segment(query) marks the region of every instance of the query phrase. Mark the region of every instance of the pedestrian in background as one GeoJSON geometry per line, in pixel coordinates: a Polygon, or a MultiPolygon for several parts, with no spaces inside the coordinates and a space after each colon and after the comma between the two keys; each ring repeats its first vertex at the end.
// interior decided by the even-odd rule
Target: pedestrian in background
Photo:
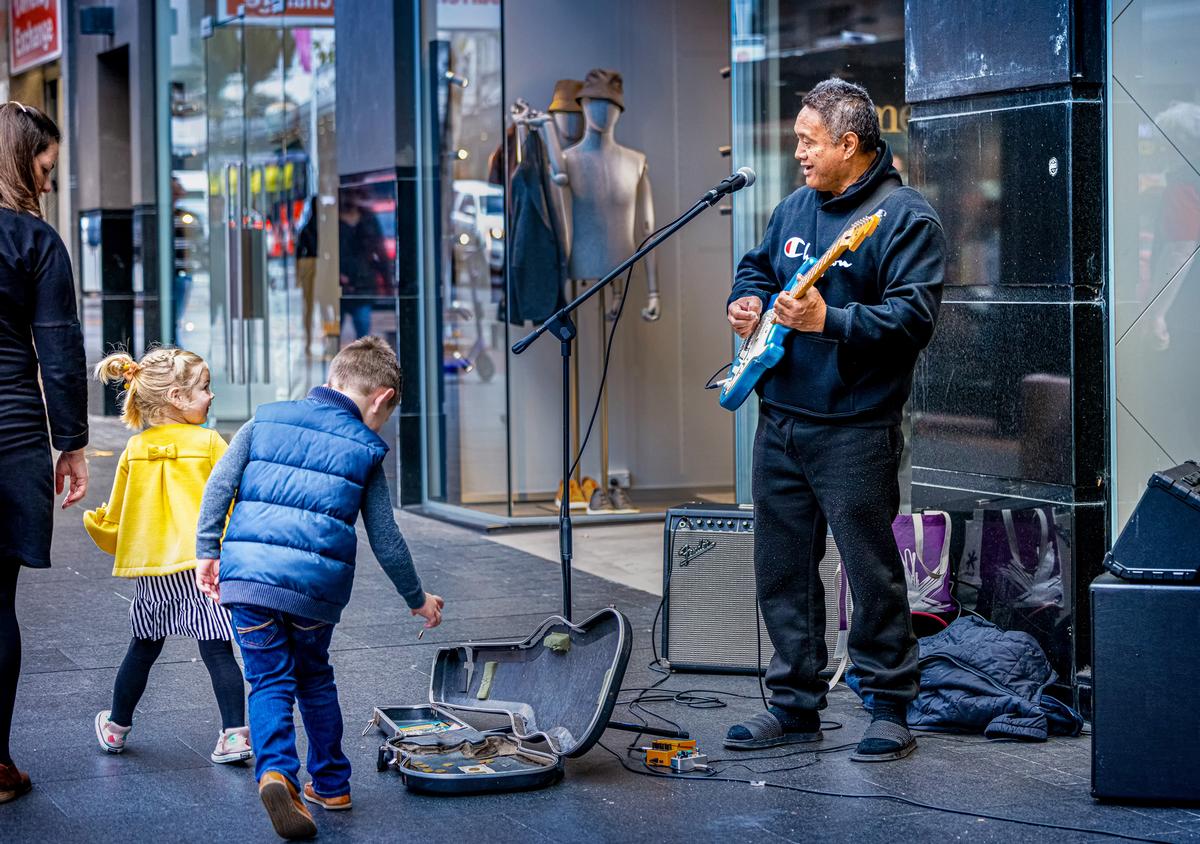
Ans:
{"type": "Polygon", "coordinates": [[[38,197],[52,190],[51,174],[57,162],[61,135],[55,123],[39,109],[11,101],[0,106],[0,514],[0,686],[0,804],[30,791],[29,776],[16,768],[8,745],[21,659],[21,639],[15,611],[15,592],[20,567],[49,568],[54,498],[70,480],[63,508],[80,501],[86,493],[88,473],[83,451],[88,441],[85,355],[69,256],[60,237],[42,217],[38,197]],[[52,465],[51,445],[61,453],[52,465]]]}
{"type": "Polygon", "coordinates": [[[169,635],[195,639],[213,685],[223,724],[210,759],[215,763],[239,762],[252,756],[245,716],[244,680],[233,654],[229,614],[198,591],[192,572],[196,564],[196,526],[205,484],[227,446],[217,432],[204,427],[212,399],[209,368],[199,355],[176,348],[157,348],[136,362],[127,353],[112,353],[96,366],[96,376],[106,383],[123,382],[122,420],[136,432],[121,455],[109,501],[83,515],[86,528],[99,548],[115,557],[113,577],[136,578],[135,593],[129,612],[132,638],[115,680],[111,709],[97,713],[94,729],[101,748],[111,753],[122,753],[133,724],[133,713],[146,688],[149,674],[169,635]]]}
{"type": "Polygon", "coordinates": [[[370,335],[346,346],[331,360],[328,384],[313,388],[305,400],[264,404],[237,434],[210,479],[203,500],[197,532],[197,582],[201,589],[230,609],[250,686],[249,709],[260,797],[277,834],[290,840],[314,836],[318,829],[301,798],[326,810],[350,810],[350,763],[342,749],[343,721],[329,651],[333,629],[351,595],[357,546],[356,522],[361,512],[372,551],[413,614],[424,618],[428,629],[440,624],[443,599],[424,591],[406,543],[397,526],[382,463],[389,447],[378,434],[400,401],[401,368],[394,352],[384,340],[370,335]],[[308,771],[313,781],[300,786],[293,708],[298,702],[308,740],[308,771]]]}

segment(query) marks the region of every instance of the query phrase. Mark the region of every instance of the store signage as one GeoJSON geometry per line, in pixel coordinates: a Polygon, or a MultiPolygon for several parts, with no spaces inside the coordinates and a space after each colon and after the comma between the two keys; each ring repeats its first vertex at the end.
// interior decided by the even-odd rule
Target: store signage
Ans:
{"type": "Polygon", "coordinates": [[[333,26],[334,20],[335,0],[221,0],[222,22],[240,17],[245,25],[278,25],[282,23],[287,26],[333,26]]]}
{"type": "Polygon", "coordinates": [[[442,30],[498,30],[501,25],[501,0],[437,0],[437,29],[442,30]]]}
{"type": "Polygon", "coordinates": [[[10,0],[8,16],[9,42],[9,73],[14,75],[58,58],[62,55],[61,0],[10,0]]]}

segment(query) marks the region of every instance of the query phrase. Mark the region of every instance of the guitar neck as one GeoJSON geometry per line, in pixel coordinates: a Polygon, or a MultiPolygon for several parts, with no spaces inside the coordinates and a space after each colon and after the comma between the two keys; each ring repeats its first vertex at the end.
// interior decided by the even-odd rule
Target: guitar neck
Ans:
{"type": "Polygon", "coordinates": [[[845,237],[840,237],[821,257],[818,261],[803,277],[800,283],[788,295],[797,299],[801,298],[841,256],[848,249],[845,237]]]}

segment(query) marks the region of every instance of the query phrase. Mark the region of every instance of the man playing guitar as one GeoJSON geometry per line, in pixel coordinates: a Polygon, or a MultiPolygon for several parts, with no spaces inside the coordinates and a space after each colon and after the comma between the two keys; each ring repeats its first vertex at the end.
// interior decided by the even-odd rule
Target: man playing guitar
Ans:
{"type": "Polygon", "coordinates": [[[945,241],[938,216],[917,190],[902,186],[869,94],[856,84],[829,78],[807,94],[795,123],[796,153],[806,183],[775,208],[761,243],[740,261],[728,304],[728,319],[739,337],[750,335],[771,296],[780,292],[803,262],[835,241],[849,222],[882,208],[885,214],[875,234],[853,253],[846,252],[802,298],[781,297],[775,304],[777,322],[792,329],[784,358],[757,385],[762,407],[754,446],[755,566],[759,604],[775,653],[765,679],[771,692],[770,709],[728,729],[726,747],[750,749],[821,740],[819,709],[825,708],[828,686],[819,676],[829,658],[824,641],[825,604],[819,566],[829,528],[841,553],[854,601],[849,647],[873,719],[852,758],[858,761],[887,761],[905,757],[916,747],[906,723],[906,708],[918,691],[917,645],[912,631],[905,577],[891,529],[900,501],[898,474],[903,448],[901,413],[910,392],[917,355],[931,339],[942,296],[945,241]]]}

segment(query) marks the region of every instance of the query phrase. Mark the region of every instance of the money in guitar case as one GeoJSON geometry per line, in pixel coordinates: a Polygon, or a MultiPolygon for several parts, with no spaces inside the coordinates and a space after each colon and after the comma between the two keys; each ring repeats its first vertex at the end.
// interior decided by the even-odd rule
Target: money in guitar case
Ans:
{"type": "Polygon", "coordinates": [[[367,730],[376,725],[386,738],[378,752],[379,771],[395,770],[409,790],[427,794],[456,795],[515,791],[547,787],[563,778],[565,758],[581,756],[594,746],[605,730],[619,694],[633,642],[630,623],[617,609],[607,608],[576,624],[554,615],[525,640],[504,642],[472,642],[440,648],[434,661],[427,704],[376,707],[367,730]]]}

